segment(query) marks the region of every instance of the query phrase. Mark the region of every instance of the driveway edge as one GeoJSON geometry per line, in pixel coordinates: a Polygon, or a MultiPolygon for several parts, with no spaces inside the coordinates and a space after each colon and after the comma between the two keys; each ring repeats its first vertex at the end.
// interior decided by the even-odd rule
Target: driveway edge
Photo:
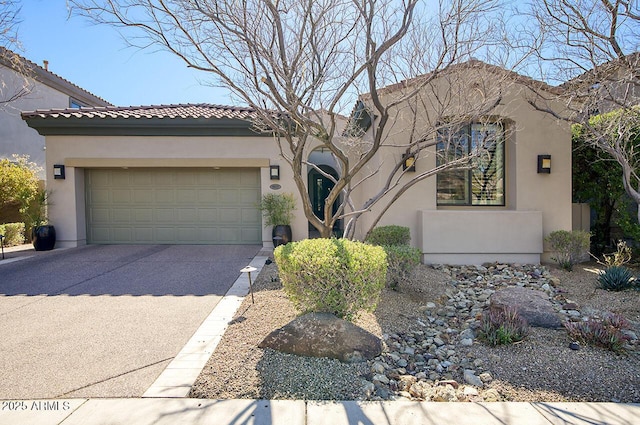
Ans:
{"type": "MultiPolygon", "coordinates": [[[[213,309],[191,338],[142,396],[144,398],[183,398],[187,397],[192,386],[219,343],[230,322],[246,296],[249,292],[249,277],[247,273],[241,273],[232,286],[213,309]]],[[[256,255],[249,264],[257,269],[253,274],[252,279],[255,279],[262,269],[268,256],[256,255]]]]}

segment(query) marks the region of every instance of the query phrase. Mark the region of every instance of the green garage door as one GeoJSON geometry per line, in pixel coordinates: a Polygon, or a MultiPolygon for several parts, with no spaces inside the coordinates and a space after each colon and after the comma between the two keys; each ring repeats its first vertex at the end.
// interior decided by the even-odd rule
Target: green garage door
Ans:
{"type": "Polygon", "coordinates": [[[88,243],[107,244],[260,244],[262,239],[261,216],[256,206],[260,198],[260,169],[169,169],[87,169],[85,173],[86,193],[87,231],[88,243]]]}

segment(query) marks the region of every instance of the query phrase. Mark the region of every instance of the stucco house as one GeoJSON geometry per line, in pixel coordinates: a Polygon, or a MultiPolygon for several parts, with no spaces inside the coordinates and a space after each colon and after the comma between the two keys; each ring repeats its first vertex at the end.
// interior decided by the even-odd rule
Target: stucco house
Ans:
{"type": "MultiPolygon", "coordinates": [[[[59,108],[74,108],[96,106],[110,106],[111,104],[48,70],[48,65],[40,66],[5,48],[0,47],[0,158],[11,158],[12,154],[29,155],[30,160],[44,168],[45,160],[45,138],[27,126],[20,116],[20,112],[27,110],[59,108]]],[[[40,177],[44,180],[45,176],[43,171],[40,177]]]]}
{"type": "MultiPolygon", "coordinates": [[[[271,229],[266,229],[256,205],[262,194],[273,192],[296,192],[291,173],[271,135],[254,132],[251,121],[253,112],[250,108],[192,104],[138,107],[103,107],[23,112],[23,119],[47,139],[46,174],[53,201],[49,211],[50,221],[56,226],[59,247],[98,243],[271,244],[271,229]]],[[[383,216],[379,224],[395,224],[410,227],[413,244],[422,250],[425,263],[478,264],[490,261],[536,263],[550,259],[543,242],[546,234],[559,229],[571,230],[571,143],[569,127],[534,109],[529,102],[532,83],[538,89],[555,90],[514,73],[476,61],[458,69],[464,77],[463,81],[444,74],[423,87],[427,99],[439,92],[457,95],[436,115],[442,118],[455,115],[468,117],[468,122],[455,131],[469,141],[480,127],[498,136],[491,152],[492,176],[484,181],[484,195],[477,196],[474,170],[462,170],[421,181],[404,194],[383,216]],[[497,101],[490,110],[477,107],[479,84],[498,90],[499,97],[479,96],[497,101]],[[474,114],[458,108],[464,104],[474,104],[474,114]]],[[[371,167],[383,170],[392,162],[384,159],[405,155],[401,140],[410,134],[405,108],[399,107],[389,138],[391,142],[371,161],[371,167]]],[[[441,143],[434,143],[415,159],[416,172],[436,165],[445,157],[441,143]]],[[[310,149],[307,159],[332,174],[341,172],[321,149],[310,149]]],[[[309,225],[299,206],[292,224],[294,241],[310,237],[309,225]]],[[[353,196],[365,200],[380,184],[382,174],[368,179],[353,196]]],[[[417,78],[383,89],[385,101],[417,85],[417,78]]],[[[434,115],[433,105],[422,102],[415,115],[418,122],[428,122],[434,115]]],[[[314,180],[322,177],[309,168],[309,189],[313,202],[323,202],[314,180]]],[[[356,236],[361,238],[370,218],[364,215],[356,236]]],[[[360,100],[365,107],[369,100],[365,94],[360,100]]],[[[437,131],[425,137],[439,138],[437,131]]]]}

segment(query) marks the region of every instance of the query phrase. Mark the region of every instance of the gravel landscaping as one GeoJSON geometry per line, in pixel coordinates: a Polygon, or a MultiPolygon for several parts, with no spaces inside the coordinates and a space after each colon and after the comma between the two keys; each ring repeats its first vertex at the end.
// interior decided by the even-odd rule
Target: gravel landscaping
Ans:
{"type": "Polygon", "coordinates": [[[577,265],[571,273],[552,266],[489,265],[461,267],[421,265],[411,279],[401,284],[398,291],[385,289],[375,313],[362,313],[355,323],[384,340],[383,354],[372,361],[348,364],[333,359],[302,357],[258,348],[258,344],[272,331],[288,323],[297,315],[278,281],[277,268],[273,264],[265,266],[254,284],[255,304],[247,296],[217,348],[191,390],[191,398],[233,398],[332,400],[389,400],[402,399],[444,401],[595,401],[640,402],[640,292],[640,291],[609,292],[596,288],[596,264],[577,265]],[[583,321],[589,318],[603,318],[607,311],[621,314],[632,323],[632,330],[625,331],[628,341],[622,354],[582,344],[569,348],[573,341],[564,329],[549,329],[533,327],[525,340],[513,345],[490,347],[478,340],[478,320],[494,292],[507,287],[519,287],[539,291],[549,299],[556,314],[564,321],[583,321]]]}

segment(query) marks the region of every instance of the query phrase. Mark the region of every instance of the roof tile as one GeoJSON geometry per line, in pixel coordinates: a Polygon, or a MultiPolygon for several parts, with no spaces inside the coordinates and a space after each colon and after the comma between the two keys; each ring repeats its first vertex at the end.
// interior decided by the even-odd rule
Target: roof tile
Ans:
{"type": "Polygon", "coordinates": [[[227,119],[250,120],[255,116],[255,109],[247,107],[227,106],[208,104],[174,104],[170,105],[133,106],[125,107],[102,107],[55,109],[22,112],[23,119],[37,117],[46,118],[92,118],[105,119],[114,118],[148,119],[157,118],[180,119],[195,119],[199,118],[210,119],[227,119]]]}

